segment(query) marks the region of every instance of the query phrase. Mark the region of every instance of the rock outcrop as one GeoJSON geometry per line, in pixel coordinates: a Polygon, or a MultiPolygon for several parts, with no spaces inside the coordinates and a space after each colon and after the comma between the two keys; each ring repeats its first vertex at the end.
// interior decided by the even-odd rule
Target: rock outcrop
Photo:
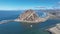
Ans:
{"type": "Polygon", "coordinates": [[[28,10],[26,11],[19,16],[15,21],[25,22],[32,23],[36,23],[43,22],[47,20],[47,16],[46,18],[41,18],[36,14],[34,10],[28,10]]]}

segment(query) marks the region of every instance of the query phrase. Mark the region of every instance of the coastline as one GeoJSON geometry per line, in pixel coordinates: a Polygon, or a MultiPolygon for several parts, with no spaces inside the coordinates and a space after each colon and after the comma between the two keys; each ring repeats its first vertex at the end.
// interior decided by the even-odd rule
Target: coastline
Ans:
{"type": "Polygon", "coordinates": [[[56,24],[56,26],[48,29],[48,31],[52,33],[53,34],[60,34],[60,24],[56,24]]]}

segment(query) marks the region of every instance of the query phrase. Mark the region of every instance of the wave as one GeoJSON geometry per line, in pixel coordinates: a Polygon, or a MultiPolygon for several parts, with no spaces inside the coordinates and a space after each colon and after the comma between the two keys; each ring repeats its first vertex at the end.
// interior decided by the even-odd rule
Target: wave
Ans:
{"type": "Polygon", "coordinates": [[[15,20],[2,20],[1,22],[0,20],[0,24],[4,24],[15,20]]]}

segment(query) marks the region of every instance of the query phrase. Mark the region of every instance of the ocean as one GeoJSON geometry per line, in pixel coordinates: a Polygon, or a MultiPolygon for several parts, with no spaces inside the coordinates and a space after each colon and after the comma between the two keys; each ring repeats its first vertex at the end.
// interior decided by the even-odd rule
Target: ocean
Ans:
{"type": "MultiPolygon", "coordinates": [[[[55,24],[60,23],[60,20],[56,19],[49,19],[46,21],[41,23],[35,24],[31,24],[34,26],[32,28],[29,26],[30,24],[26,25],[28,24],[24,24],[20,22],[9,22],[4,24],[0,24],[0,34],[51,34],[47,31],[45,30],[47,29],[55,26],[55,24]],[[53,25],[53,26],[52,27],[52,25],[53,25]]],[[[23,10],[15,11],[5,11],[1,10],[0,13],[0,21],[5,20],[9,20],[18,18],[18,16],[24,12],[23,10]]],[[[43,18],[44,17],[48,15],[41,16],[43,15],[43,12],[39,11],[36,13],[43,18]]]]}

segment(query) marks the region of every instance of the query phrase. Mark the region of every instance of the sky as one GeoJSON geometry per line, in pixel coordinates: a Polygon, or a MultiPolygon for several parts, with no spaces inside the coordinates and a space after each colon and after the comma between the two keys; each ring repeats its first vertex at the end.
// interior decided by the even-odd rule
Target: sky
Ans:
{"type": "Polygon", "coordinates": [[[0,0],[0,10],[18,10],[31,9],[41,9],[39,8],[43,9],[44,7],[44,9],[48,8],[49,9],[53,7],[51,6],[57,5],[55,4],[60,3],[60,0],[0,0]]]}

